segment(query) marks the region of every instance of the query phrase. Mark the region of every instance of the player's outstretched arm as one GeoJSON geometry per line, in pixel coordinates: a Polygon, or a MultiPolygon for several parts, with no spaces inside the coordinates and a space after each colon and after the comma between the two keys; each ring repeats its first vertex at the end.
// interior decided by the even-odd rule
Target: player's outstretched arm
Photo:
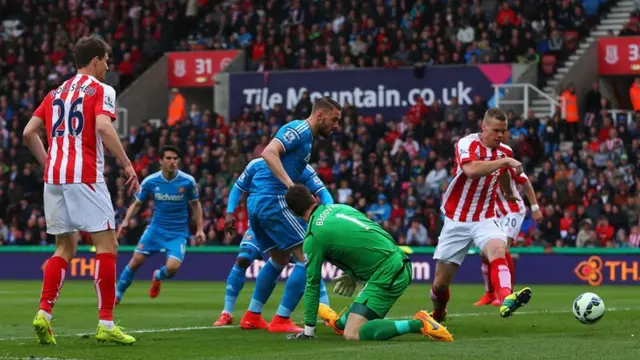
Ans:
{"type": "Polygon", "coordinates": [[[206,241],[206,237],[203,230],[203,213],[201,204],[199,200],[191,200],[190,203],[193,215],[193,218],[196,224],[196,240],[198,244],[204,244],[206,241]]]}
{"type": "Polygon", "coordinates": [[[120,141],[118,134],[112,124],[111,117],[100,113],[96,118],[96,124],[97,130],[101,137],[104,144],[117,159],[124,168],[127,179],[127,185],[130,193],[136,193],[139,189],[139,183],[134,169],[120,141]]]}
{"type": "Polygon", "coordinates": [[[135,199],[128,209],[122,222],[117,232],[117,238],[123,237],[122,236],[124,232],[124,230],[129,227],[128,226],[130,219],[136,215],[140,209],[142,204],[141,200],[135,199]]]}
{"type": "Polygon", "coordinates": [[[285,153],[285,149],[282,143],[278,140],[272,139],[271,141],[263,151],[261,155],[267,164],[272,173],[288,188],[294,185],[294,183],[288,175],[285,170],[280,158],[281,154],[285,153]]]}
{"type": "Polygon", "coordinates": [[[23,132],[24,141],[27,146],[38,162],[43,166],[45,166],[47,154],[42,141],[39,135],[39,130],[44,126],[44,122],[40,117],[33,116],[28,123],[25,128],[23,132]]]}

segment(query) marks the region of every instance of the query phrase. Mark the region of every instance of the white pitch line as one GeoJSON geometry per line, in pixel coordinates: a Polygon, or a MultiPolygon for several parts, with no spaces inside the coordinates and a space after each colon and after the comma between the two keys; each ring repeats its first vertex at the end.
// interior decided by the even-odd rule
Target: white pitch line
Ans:
{"type": "MultiPolygon", "coordinates": [[[[239,325],[229,325],[220,327],[206,326],[181,327],[154,329],[150,329],[128,330],[127,333],[132,334],[154,333],[173,332],[191,331],[198,330],[218,330],[239,328],[239,325]]],[[[568,314],[572,313],[571,311],[561,310],[542,310],[540,311],[525,311],[517,312],[513,315],[519,316],[526,315],[560,314],[568,314]]],[[[495,312],[479,312],[475,313],[469,313],[447,314],[447,317],[468,317],[491,316],[497,316],[495,312]]],[[[94,333],[79,333],[75,334],[56,334],[56,337],[82,337],[94,335],[94,333]]],[[[4,338],[0,338],[0,341],[11,341],[33,339],[33,337],[8,337],[4,338]]],[[[610,308],[605,310],[608,312],[616,312],[631,311],[635,308],[610,308]]],[[[403,319],[407,317],[389,317],[389,319],[403,319]]],[[[320,320],[318,323],[322,323],[320,320]]]]}

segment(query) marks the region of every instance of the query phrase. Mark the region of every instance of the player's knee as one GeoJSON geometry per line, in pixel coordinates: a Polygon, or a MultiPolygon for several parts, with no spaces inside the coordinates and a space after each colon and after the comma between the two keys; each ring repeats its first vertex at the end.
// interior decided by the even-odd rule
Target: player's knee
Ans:
{"type": "Polygon", "coordinates": [[[132,270],[136,270],[142,265],[143,261],[141,261],[138,259],[136,259],[135,257],[131,259],[128,265],[128,267],[132,270]]]}
{"type": "Polygon", "coordinates": [[[169,277],[171,277],[175,275],[178,271],[180,267],[180,263],[178,262],[169,262],[166,266],[167,273],[169,277]]]}
{"type": "Polygon", "coordinates": [[[236,260],[236,266],[237,266],[242,269],[247,269],[251,264],[251,260],[245,257],[238,257],[236,260]]]}
{"type": "Polygon", "coordinates": [[[484,252],[489,261],[492,261],[496,259],[503,258],[506,256],[507,247],[505,242],[501,240],[490,240],[485,247],[485,251],[484,252]]]}
{"type": "Polygon", "coordinates": [[[354,330],[348,329],[350,330],[345,329],[343,336],[344,339],[350,341],[358,341],[359,339],[359,328],[358,330],[354,330]]]}

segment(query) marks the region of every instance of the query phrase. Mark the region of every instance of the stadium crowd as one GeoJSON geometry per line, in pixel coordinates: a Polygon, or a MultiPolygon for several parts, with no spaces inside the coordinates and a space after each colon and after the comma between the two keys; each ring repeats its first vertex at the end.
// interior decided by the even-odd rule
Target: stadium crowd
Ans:
{"type": "MultiPolygon", "coordinates": [[[[42,209],[41,171],[22,144],[21,129],[47,91],[74,74],[70,50],[78,36],[101,34],[114,48],[107,83],[121,90],[162,53],[169,50],[244,48],[250,53],[250,68],[258,70],[339,68],[457,63],[537,61],[540,54],[563,51],[563,30],[586,33],[591,12],[578,1],[516,1],[500,4],[494,1],[462,1],[456,6],[439,0],[357,1],[302,3],[271,0],[265,2],[237,1],[223,4],[217,1],[72,1],[46,5],[29,0],[22,2],[0,1],[0,141],[0,244],[49,244],[42,209]]],[[[528,216],[516,245],[640,247],[639,117],[629,123],[610,117],[596,87],[588,94],[590,107],[575,127],[557,115],[548,121],[509,112],[510,129],[507,141],[525,163],[546,218],[537,225],[528,216]]],[[[435,245],[443,221],[439,209],[442,192],[451,176],[453,143],[462,135],[479,130],[478,122],[488,105],[478,97],[470,107],[417,104],[398,123],[378,116],[362,116],[357,109],[346,105],[340,130],[330,139],[317,142],[311,162],[338,202],[352,204],[383,224],[401,245],[435,245]]],[[[190,104],[186,117],[172,127],[146,125],[132,129],[125,143],[141,179],[157,169],[158,151],[164,144],[175,144],[183,150],[183,168],[197,179],[201,193],[209,244],[236,244],[240,239],[223,233],[224,211],[230,186],[250,159],[258,157],[277,128],[288,120],[306,117],[312,104],[307,96],[293,109],[278,107],[268,112],[247,107],[239,119],[225,119],[197,104],[190,104]]],[[[120,169],[111,157],[104,171],[119,220],[123,217],[130,200],[124,190],[120,169]]],[[[151,215],[151,203],[133,221],[122,243],[135,245],[151,215]]],[[[246,206],[238,207],[238,234],[247,228],[246,206]]]]}

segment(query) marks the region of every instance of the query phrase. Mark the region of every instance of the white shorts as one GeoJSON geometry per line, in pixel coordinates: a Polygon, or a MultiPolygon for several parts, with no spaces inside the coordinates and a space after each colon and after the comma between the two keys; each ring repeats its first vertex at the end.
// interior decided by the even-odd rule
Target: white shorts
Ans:
{"type": "Polygon", "coordinates": [[[109,192],[105,183],[85,184],[65,184],[57,185],[45,183],[44,192],[44,208],[48,234],[57,235],[78,231],[97,232],[115,228],[115,216],[109,192]]]}
{"type": "Polygon", "coordinates": [[[517,239],[519,233],[523,223],[526,214],[518,213],[510,213],[504,217],[499,219],[501,225],[504,230],[507,237],[511,239],[517,239]]]}
{"type": "Polygon", "coordinates": [[[503,240],[506,244],[507,238],[497,219],[490,219],[473,222],[463,222],[455,221],[445,217],[445,220],[434,255],[434,259],[461,265],[470,247],[474,245],[482,250],[489,240],[494,239],[503,240]]]}

